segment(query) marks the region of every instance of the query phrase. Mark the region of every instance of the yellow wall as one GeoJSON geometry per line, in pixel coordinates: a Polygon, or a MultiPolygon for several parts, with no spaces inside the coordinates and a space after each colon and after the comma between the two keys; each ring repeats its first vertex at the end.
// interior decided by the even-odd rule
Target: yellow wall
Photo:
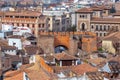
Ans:
{"type": "Polygon", "coordinates": [[[115,54],[115,48],[113,46],[112,41],[109,41],[105,40],[103,41],[102,42],[102,46],[104,50],[106,50],[111,53],[115,54]]]}

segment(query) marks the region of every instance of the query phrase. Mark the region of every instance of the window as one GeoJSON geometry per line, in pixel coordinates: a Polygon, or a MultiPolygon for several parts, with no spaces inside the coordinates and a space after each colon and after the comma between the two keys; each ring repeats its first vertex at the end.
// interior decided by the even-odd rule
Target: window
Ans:
{"type": "Polygon", "coordinates": [[[15,44],[17,43],[13,42],[13,46],[17,45],[15,44]]]}
{"type": "Polygon", "coordinates": [[[34,26],[36,25],[32,24],[32,28],[36,27],[34,26]]]}
{"type": "Polygon", "coordinates": [[[98,31],[98,25],[96,25],[96,31],[98,31]]]}
{"type": "Polygon", "coordinates": [[[4,67],[4,64],[2,64],[2,67],[4,67]]]}
{"type": "Polygon", "coordinates": [[[27,27],[29,27],[29,24],[27,24],[27,27]]]}
{"type": "Polygon", "coordinates": [[[91,28],[93,29],[94,27],[92,24],[91,28]]]}
{"type": "Polygon", "coordinates": [[[108,30],[110,30],[110,26],[108,26],[108,30]]]}
{"type": "Polygon", "coordinates": [[[41,24],[37,25],[40,27],[38,28],[41,28],[41,24]]]}
{"type": "Polygon", "coordinates": [[[104,33],[104,36],[106,36],[106,33],[104,33]]]}
{"type": "Polygon", "coordinates": [[[104,31],[106,31],[106,26],[104,24],[104,31]]]}
{"type": "Polygon", "coordinates": [[[44,24],[42,24],[43,29],[44,28],[44,24]]]}
{"type": "Polygon", "coordinates": [[[86,16],[82,15],[82,19],[83,18],[86,16]]]}
{"type": "Polygon", "coordinates": [[[100,25],[100,31],[102,31],[102,25],[100,25]]]}
{"type": "Polygon", "coordinates": [[[85,25],[86,24],[82,23],[82,31],[86,30],[85,29],[85,25]]]}

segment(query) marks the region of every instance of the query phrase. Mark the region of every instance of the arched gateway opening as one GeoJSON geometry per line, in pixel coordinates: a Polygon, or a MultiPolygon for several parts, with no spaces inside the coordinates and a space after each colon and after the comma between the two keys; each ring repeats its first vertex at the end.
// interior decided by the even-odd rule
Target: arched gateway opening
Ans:
{"type": "Polygon", "coordinates": [[[64,51],[69,49],[67,47],[63,45],[58,45],[60,46],[56,46],[54,50],[56,54],[57,53],[62,53],[60,52],[64,51]]]}
{"type": "Polygon", "coordinates": [[[85,25],[86,24],[82,23],[82,28],[81,28],[83,32],[85,29],[85,25]]]}

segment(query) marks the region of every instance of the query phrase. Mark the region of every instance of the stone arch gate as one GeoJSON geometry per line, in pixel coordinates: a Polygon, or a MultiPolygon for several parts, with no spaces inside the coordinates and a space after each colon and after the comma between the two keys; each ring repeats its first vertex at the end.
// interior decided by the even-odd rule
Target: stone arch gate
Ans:
{"type": "Polygon", "coordinates": [[[56,53],[54,51],[55,47],[60,46],[61,46],[61,45],[66,47],[69,54],[73,54],[73,56],[76,52],[77,54],[78,45],[78,41],[73,39],[72,36],[68,35],[43,35],[39,37],[38,42],[38,46],[39,46],[45,51],[43,52],[49,54],[54,53],[52,54],[56,53]]]}

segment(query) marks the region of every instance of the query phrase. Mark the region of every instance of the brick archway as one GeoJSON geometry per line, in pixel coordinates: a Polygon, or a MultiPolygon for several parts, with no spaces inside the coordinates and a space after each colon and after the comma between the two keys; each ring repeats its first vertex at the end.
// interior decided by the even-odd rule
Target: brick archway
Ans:
{"type": "Polygon", "coordinates": [[[62,35],[58,35],[60,36],[55,36],[54,41],[54,48],[58,46],[63,46],[67,49],[69,49],[69,43],[70,45],[69,41],[70,42],[69,38],[70,40],[69,36],[63,35],[65,36],[62,35]]]}

